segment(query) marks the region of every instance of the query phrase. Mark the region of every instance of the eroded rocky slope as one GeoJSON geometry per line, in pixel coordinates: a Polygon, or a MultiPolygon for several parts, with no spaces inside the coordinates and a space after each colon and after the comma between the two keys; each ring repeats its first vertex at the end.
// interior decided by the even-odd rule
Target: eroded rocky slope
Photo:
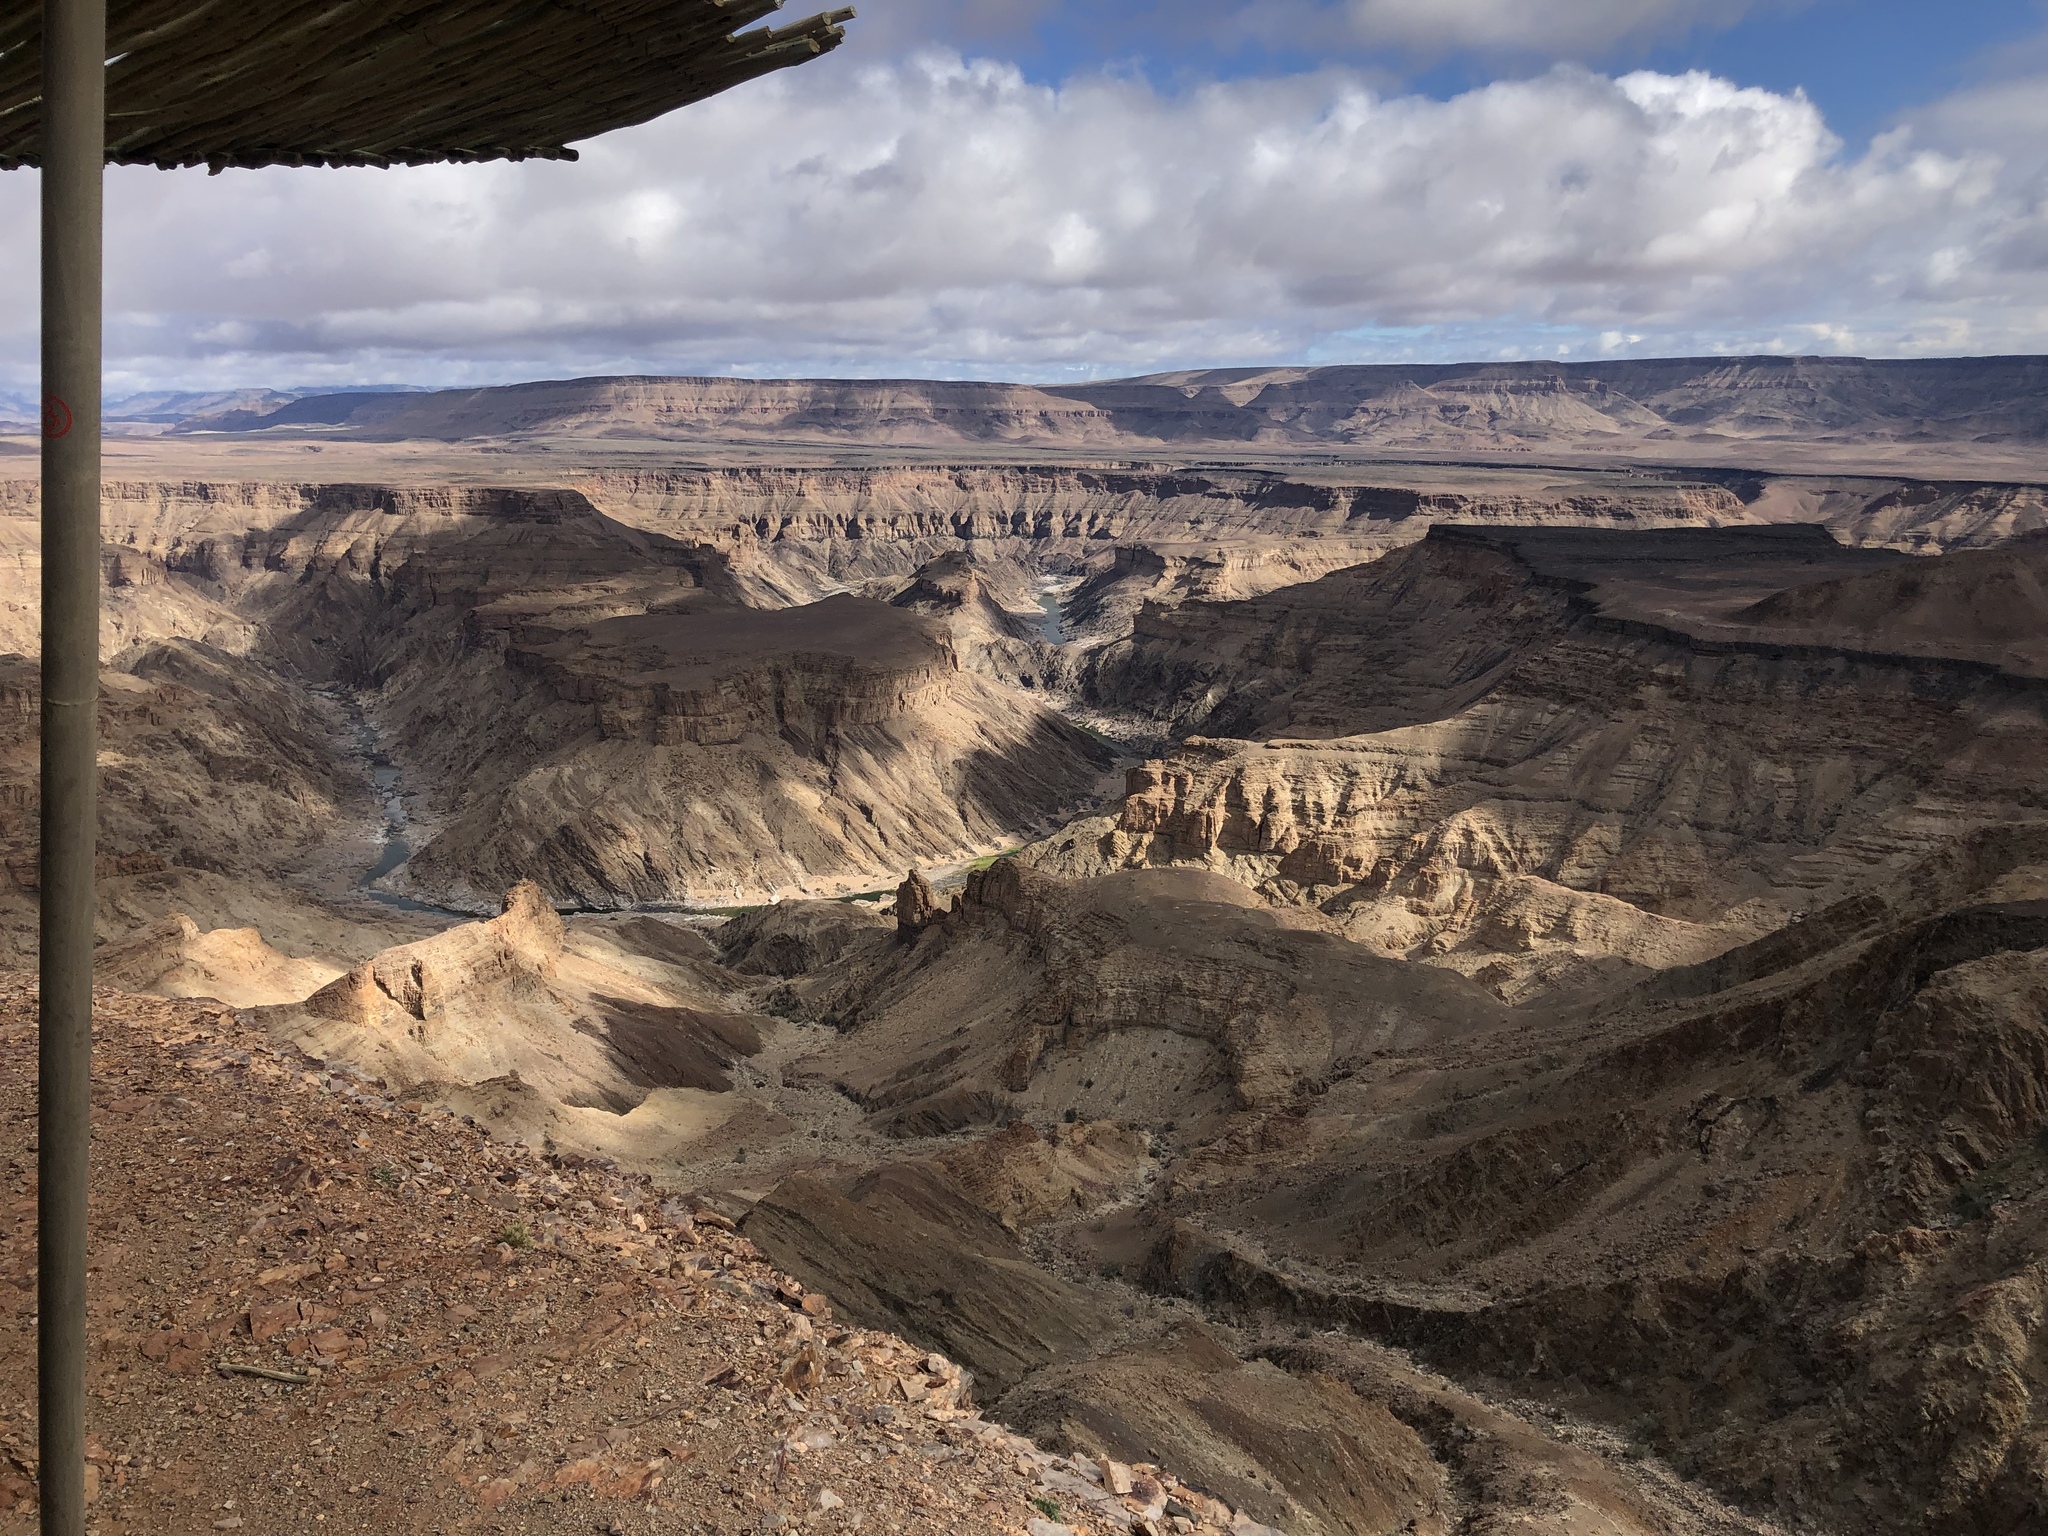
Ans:
{"type": "MultiPolygon", "coordinates": [[[[815,601],[768,589],[723,550],[612,520],[577,492],[236,487],[133,487],[112,506],[110,568],[147,570],[154,586],[186,595],[144,615],[173,632],[234,615],[239,651],[206,645],[217,693],[232,693],[239,729],[273,738],[248,766],[252,788],[281,773],[350,774],[335,750],[342,722],[304,697],[306,683],[353,689],[388,731],[384,750],[405,767],[426,831],[409,869],[410,889],[481,909],[518,878],[537,878],[562,902],[755,898],[792,888],[876,884],[907,860],[943,862],[993,850],[1095,794],[1106,762],[1101,747],[1038,698],[1041,670],[981,666],[980,637],[878,600],[844,594],[815,601]]],[[[213,839],[215,865],[239,869],[242,843],[263,841],[274,865],[307,811],[296,807],[213,839]]],[[[167,665],[142,645],[117,657],[109,688],[132,690],[167,665]]],[[[241,775],[216,752],[213,772],[241,775]]],[[[259,809],[245,796],[219,808],[259,809]]]]}
{"type": "Polygon", "coordinates": [[[1910,571],[1921,581],[2001,584],[2033,558],[2023,545],[1945,572],[1935,563],[1838,548],[1813,529],[1607,535],[1441,529],[1396,557],[1250,602],[1145,613],[1132,640],[1103,652],[1092,684],[1100,698],[1152,714],[1183,745],[1130,773],[1127,798],[1114,816],[1078,823],[1030,857],[1066,874],[1148,865],[1188,865],[1222,872],[1385,953],[1461,969],[1512,1000],[1627,969],[1693,961],[1774,927],[1969,829],[2038,811],[2044,704],[2034,677],[1926,647],[1911,624],[1851,635],[1767,623],[1770,609],[1910,571]]]}
{"type": "MultiPolygon", "coordinates": [[[[157,486],[117,492],[109,575],[129,594],[107,687],[105,978],[167,995],[220,997],[358,1093],[436,1103],[531,1149],[607,1156],[698,1198],[855,1320],[948,1352],[1004,1420],[1093,1461],[1031,1462],[1028,1481],[1074,1523],[1180,1529],[1120,1468],[1167,1465],[1242,1516],[1298,1536],[1374,1533],[2009,1532],[2043,1520],[2038,1285],[2048,1181],[2040,955],[2048,952],[2037,544],[2002,542],[2040,511],[2025,488],[1802,485],[1729,476],[1493,495],[1225,472],[668,472],[555,490],[157,486]],[[553,907],[882,885],[1071,815],[1105,758],[1059,711],[1084,693],[1100,721],[1156,744],[1115,803],[950,886],[909,879],[894,904],[788,900],[715,925],[553,907]],[[501,914],[475,924],[342,898],[376,853],[371,764],[409,808],[410,888],[501,914]]],[[[511,1451],[470,1489],[543,1507],[511,1451]]],[[[27,783],[35,703],[19,661],[14,777],[27,783]]],[[[34,805],[17,784],[11,864],[22,871],[34,805]]],[[[907,1404],[958,1378],[905,1371],[907,1404]]],[[[34,894],[15,875],[13,933],[25,938],[34,894]]]]}
{"type": "Polygon", "coordinates": [[[2026,592],[2031,550],[1908,563],[1790,530],[1718,537],[1446,532],[1376,565],[1245,603],[1148,613],[1115,666],[1152,667],[1129,697],[1155,699],[1168,729],[1232,725],[1136,772],[1125,806],[973,875],[948,910],[907,880],[895,935],[869,918],[783,908],[735,928],[733,958],[774,956],[776,1007],[835,1030],[782,1079],[836,1084],[903,1153],[822,1163],[773,1138],[748,1165],[748,1231],[802,1274],[844,1276],[853,1307],[982,1362],[1012,1419],[1113,1455],[1163,1445],[1284,1529],[1568,1528],[1595,1509],[1624,1529],[1725,1530],[1748,1518],[1836,1532],[2007,1532],[2048,1514],[2036,1275],[2048,1226],[2048,1075],[2039,958],[2048,952],[2048,827],[2034,790],[2044,705],[2028,664],[1959,659],[1910,602],[1888,626],[1863,593],[1903,581],[1957,609],[1977,590],[2026,592]],[[1483,1416],[1508,1392],[1539,1409],[1488,1431],[1483,1416]],[[1614,1480],[1623,1449],[1672,1482],[1614,1480]],[[889,1242],[919,1232],[914,1263],[889,1242]]]}
{"type": "Polygon", "coordinates": [[[593,904],[652,898],[739,899],[827,882],[873,887],[905,860],[936,861],[1001,847],[1020,830],[1094,797],[1109,760],[1101,747],[1045,704],[962,668],[945,627],[899,608],[845,595],[798,608],[617,616],[562,634],[559,614],[533,624],[513,615],[501,643],[466,645],[445,670],[416,673],[386,687],[396,737],[439,783],[463,786],[448,798],[448,827],[412,860],[412,883],[467,899],[517,878],[537,878],[560,900],[593,904]]]}
{"type": "MultiPolygon", "coordinates": [[[[805,1529],[1020,1536],[1050,1523],[1081,1536],[1154,1528],[1240,1536],[1259,1527],[1167,1469],[1057,1457],[982,1417],[968,1372],[925,1347],[838,1321],[830,1296],[778,1272],[723,1218],[610,1168],[505,1146],[470,1124],[364,1088],[253,1032],[220,1009],[105,992],[96,999],[95,1155],[104,1181],[94,1202],[87,1500],[94,1529],[166,1534],[341,1528],[423,1533],[511,1525],[528,1531],[805,1529]]],[[[13,1156],[11,1221],[0,1233],[0,1365],[0,1530],[27,1533],[35,1524],[33,1160],[13,1156]]],[[[0,1106],[17,1122],[32,1113],[33,979],[14,974],[0,993],[0,1106]]]]}
{"type": "MultiPolygon", "coordinates": [[[[1474,987],[1251,909],[1219,878],[1156,869],[1068,882],[1004,860],[905,946],[820,967],[813,994],[845,1033],[814,1062],[900,1136],[956,1125],[1105,1117],[1146,1128],[1145,1156],[1047,1203],[1011,1202],[1008,1227],[1080,1293],[979,1301],[946,1267],[1015,1264],[1027,1249],[980,1217],[1017,1133],[833,1188],[787,1180],[748,1219],[748,1231],[801,1273],[858,1275],[857,1303],[1019,1380],[1004,1410],[1108,1447],[1196,1441],[1167,1439],[1159,1393],[1252,1388],[1193,1384],[1251,1358],[1282,1367],[1298,1391],[1339,1383],[1360,1402],[1325,1424],[1271,1396],[1247,1420],[1289,1424],[1313,1454],[1224,1432],[1210,1410],[1205,1468],[1248,1453],[1272,1480],[1266,1518],[1300,1529],[1396,1529],[1417,1510],[1415,1485],[1386,1511],[1330,1503],[1318,1469],[1345,1465],[1374,1407],[1424,1436],[1444,1421],[1383,1350],[1406,1349],[1471,1384],[1510,1382],[1561,1416],[1600,1422],[1756,1512],[1828,1530],[2004,1533],[2041,1519],[2048,1416],[2031,1371],[2041,1341],[2035,1279],[2048,1222],[2041,959],[2048,946],[2048,827],[2035,822],[1983,830],[1885,883],[1715,959],[1573,1003],[1506,1009],[1474,987]],[[1193,1302],[1234,1347],[1193,1343],[1160,1313],[1150,1341],[1092,1309],[1134,1289],[1148,1307],[1193,1302]],[[869,1255],[914,1212],[959,1240],[925,1242],[913,1269],[869,1255]]],[[[1386,1501],[1397,1455],[1381,1445],[1350,1497],[1386,1501]]],[[[1041,1156],[1015,1183],[1061,1188],[1041,1156]]],[[[1696,1530],[1666,1509],[1649,1528],[1696,1530]]]]}
{"type": "MultiPolygon", "coordinates": [[[[99,884],[101,938],[114,941],[183,914],[204,930],[262,927],[263,936],[298,956],[356,957],[389,943],[408,921],[403,914],[341,910],[300,886],[300,878],[338,839],[345,844],[369,814],[369,789],[342,755],[334,720],[292,680],[247,658],[184,639],[142,647],[102,673],[100,699],[99,884]]],[[[0,953],[16,964],[33,963],[36,927],[39,680],[33,659],[5,656],[0,662],[0,953]]],[[[168,930],[142,942],[144,949],[181,943],[168,930]]]]}

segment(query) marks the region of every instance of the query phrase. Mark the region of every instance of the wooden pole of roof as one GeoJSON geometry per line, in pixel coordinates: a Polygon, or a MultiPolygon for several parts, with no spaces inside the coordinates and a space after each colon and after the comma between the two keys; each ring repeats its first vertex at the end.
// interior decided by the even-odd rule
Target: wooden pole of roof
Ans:
{"type": "Polygon", "coordinates": [[[102,223],[105,126],[106,0],[43,0],[41,185],[41,801],[39,955],[39,1227],[38,1246],[39,1504],[42,1536],[84,1536],[86,1286],[96,807],[96,763],[101,447],[102,223]]]}
{"type": "Polygon", "coordinates": [[[783,29],[739,30],[780,8],[782,0],[487,0],[285,0],[220,8],[206,0],[118,0],[115,61],[108,61],[108,0],[0,0],[0,170],[41,166],[42,538],[38,1161],[38,1476],[42,1536],[85,1536],[86,1289],[95,845],[101,439],[102,207],[105,161],[163,166],[366,165],[576,157],[568,142],[639,123],[837,47],[852,9],[835,9],[783,29]],[[113,73],[119,135],[107,139],[108,73],[113,73]],[[39,74],[28,67],[31,40],[40,48],[39,74]]]}

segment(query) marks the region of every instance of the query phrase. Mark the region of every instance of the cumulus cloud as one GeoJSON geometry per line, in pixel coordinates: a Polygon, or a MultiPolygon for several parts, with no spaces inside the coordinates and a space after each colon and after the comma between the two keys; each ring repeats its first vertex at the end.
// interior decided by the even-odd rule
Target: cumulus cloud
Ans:
{"type": "Polygon", "coordinates": [[[861,45],[895,49],[938,40],[971,50],[987,43],[1011,44],[1047,27],[1090,38],[1107,49],[1174,55],[1198,44],[1225,54],[1246,47],[1343,54],[1361,50],[1430,57],[1459,54],[1587,60],[1645,44],[1735,25],[1753,13],[1794,8],[1808,0],[1432,0],[1130,0],[1113,6],[1070,0],[879,0],[865,8],[861,45]]]}
{"type": "Polygon", "coordinates": [[[1555,0],[1541,5],[1525,0],[1349,0],[1343,9],[1354,34],[1365,42],[1427,51],[1466,50],[1536,53],[1551,56],[1604,52],[1614,47],[1687,33],[1696,29],[1731,26],[1760,5],[1754,0],[1555,0]]]}
{"type": "MultiPolygon", "coordinates": [[[[1074,0],[870,0],[860,7],[860,24],[849,31],[855,55],[878,54],[893,57],[915,47],[944,44],[972,52],[992,44],[998,52],[1030,37],[1037,28],[1065,14],[1092,27],[1117,26],[1137,7],[1107,7],[1096,4],[1076,4],[1074,0]]],[[[1189,3],[1214,4],[1217,0],[1185,0],[1189,3]]]]}
{"type": "MultiPolygon", "coordinates": [[[[583,163],[351,172],[114,173],[110,178],[109,346],[117,385],[480,379],[619,370],[1057,377],[1231,361],[1775,349],[1898,352],[2039,348],[2043,340],[2040,183],[1993,152],[2009,131],[1990,102],[1925,135],[1902,129],[1848,160],[1811,102],[1697,74],[1604,76],[1569,67],[1441,100],[1378,93],[1353,71],[1229,81],[1174,95],[1133,79],[1094,77],[1037,86],[1008,66],[933,52],[900,64],[776,76],[670,119],[586,145],[583,163]]],[[[0,177],[0,260],[32,271],[32,178],[0,177]]],[[[0,320],[12,384],[32,377],[33,295],[17,285],[0,320]]]]}

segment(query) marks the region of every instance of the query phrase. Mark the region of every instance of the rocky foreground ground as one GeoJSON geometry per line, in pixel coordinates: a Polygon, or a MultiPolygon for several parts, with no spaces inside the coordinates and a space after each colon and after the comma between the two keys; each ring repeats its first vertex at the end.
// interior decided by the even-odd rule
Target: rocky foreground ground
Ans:
{"type": "MultiPolygon", "coordinates": [[[[961,1368],[890,1335],[841,1326],[827,1298],[774,1271],[723,1218],[664,1199],[647,1183],[600,1166],[499,1145],[459,1118],[402,1104],[310,1063],[212,1006],[103,992],[97,1005],[88,1493],[99,1536],[223,1531],[824,1532],[1011,1533],[1268,1532],[1159,1469],[1053,1456],[980,1416],[961,1368]]],[[[35,1527],[34,981],[14,973],[0,980],[0,1109],[15,1128],[0,1277],[0,1533],[35,1527]]]]}

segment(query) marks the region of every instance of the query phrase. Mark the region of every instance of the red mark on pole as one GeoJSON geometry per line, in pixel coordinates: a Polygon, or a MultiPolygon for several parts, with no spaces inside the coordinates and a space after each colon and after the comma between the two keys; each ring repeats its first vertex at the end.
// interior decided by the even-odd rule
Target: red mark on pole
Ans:
{"type": "Polygon", "coordinates": [[[42,433],[45,438],[53,439],[62,438],[68,434],[73,424],[73,414],[67,403],[57,396],[44,395],[42,410],[42,433]]]}

